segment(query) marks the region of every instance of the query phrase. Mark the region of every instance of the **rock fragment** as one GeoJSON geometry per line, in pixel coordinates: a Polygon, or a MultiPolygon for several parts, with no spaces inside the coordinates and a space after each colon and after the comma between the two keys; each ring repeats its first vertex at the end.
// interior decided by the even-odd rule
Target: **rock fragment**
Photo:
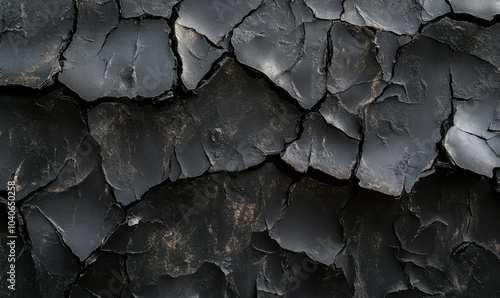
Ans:
{"type": "Polygon", "coordinates": [[[354,195],[353,187],[332,187],[308,178],[305,178],[291,187],[290,198],[291,202],[286,211],[283,217],[270,231],[270,235],[282,248],[296,252],[304,252],[313,260],[328,265],[333,264],[337,255],[344,246],[343,237],[340,222],[339,224],[340,211],[354,195]]]}
{"type": "Polygon", "coordinates": [[[450,0],[449,2],[455,13],[466,13],[487,20],[492,20],[496,15],[500,14],[500,2],[493,0],[474,1],[460,0],[450,0]]]}
{"type": "Polygon", "coordinates": [[[260,6],[262,0],[251,0],[247,1],[237,0],[209,0],[201,2],[194,0],[183,0],[179,9],[179,17],[176,22],[182,26],[193,29],[198,33],[207,37],[213,44],[219,44],[231,30],[247,16],[251,12],[260,6]]]}
{"type": "Polygon", "coordinates": [[[61,52],[70,38],[75,16],[75,8],[72,0],[38,1],[31,1],[23,0],[19,1],[3,0],[0,4],[0,85],[21,85],[33,88],[40,88],[53,83],[54,77],[61,69],[59,60],[61,52]]]}
{"type": "Polygon", "coordinates": [[[83,142],[88,133],[80,112],[69,98],[65,98],[57,91],[56,91],[45,96],[35,98],[28,96],[8,95],[10,94],[0,95],[0,153],[0,163],[1,167],[0,176],[0,189],[5,189],[8,181],[14,181],[16,185],[16,199],[21,200],[34,191],[46,185],[56,178],[68,160],[73,157],[77,149],[83,142]]]}
{"type": "Polygon", "coordinates": [[[155,19],[147,19],[136,22],[132,20],[118,20],[118,9],[114,1],[105,2],[101,5],[97,0],[78,4],[79,17],[78,21],[79,25],[72,42],[64,54],[64,68],[60,76],[60,81],[77,93],[84,99],[90,101],[105,97],[153,97],[158,96],[172,89],[175,80],[175,58],[169,44],[169,36],[170,28],[165,20],[155,19]]]}
{"type": "Polygon", "coordinates": [[[115,204],[111,188],[107,185],[102,171],[98,147],[91,139],[87,139],[78,149],[73,157],[63,167],[55,180],[45,188],[39,191],[25,204],[24,208],[36,209],[55,227],[65,243],[78,258],[81,262],[88,258],[93,251],[100,247],[103,241],[116,227],[124,218],[123,211],[115,204]]]}
{"type": "Polygon", "coordinates": [[[235,29],[231,41],[234,46],[237,59],[244,64],[260,71],[269,77],[274,83],[283,88],[297,100],[302,107],[309,109],[321,99],[325,93],[325,85],[326,75],[325,70],[327,51],[327,33],[330,27],[330,23],[326,21],[312,20],[299,14],[300,10],[293,10],[297,6],[287,2],[279,3],[275,1],[265,1],[258,9],[244,20],[242,24],[235,29]]]}
{"type": "Polygon", "coordinates": [[[151,187],[167,180],[199,176],[207,171],[240,171],[264,161],[265,157],[282,151],[286,143],[291,141],[296,137],[299,112],[294,106],[281,100],[276,93],[270,91],[262,80],[250,78],[241,67],[231,60],[227,60],[209,82],[198,90],[198,97],[186,101],[177,100],[167,107],[154,107],[132,108],[119,104],[101,104],[89,112],[89,123],[92,135],[99,144],[102,151],[103,165],[107,180],[113,188],[118,201],[123,204],[129,204],[138,199],[151,187]]]}
{"type": "Polygon", "coordinates": [[[225,51],[224,49],[220,49],[212,46],[202,35],[198,34],[195,30],[184,27],[176,23],[175,28],[175,32],[178,43],[178,52],[181,58],[182,64],[182,71],[181,78],[187,89],[196,89],[196,88],[202,79],[212,67],[214,63],[225,51]]]}
{"type": "Polygon", "coordinates": [[[310,168],[316,169],[339,179],[349,179],[356,163],[357,154],[359,141],[348,136],[340,130],[326,123],[320,114],[314,112],[307,115],[304,124],[304,129],[300,138],[289,145],[282,157],[283,160],[300,172],[305,172],[310,168]]]}
{"type": "Polygon", "coordinates": [[[153,16],[165,18],[169,18],[172,12],[172,8],[181,0],[167,0],[163,1],[151,0],[141,0],[137,1],[133,0],[120,0],[121,13],[123,17],[128,18],[146,16],[153,16]]]}
{"type": "Polygon", "coordinates": [[[451,112],[451,97],[449,67],[451,52],[446,46],[426,37],[416,38],[402,50],[395,67],[395,73],[390,85],[379,98],[376,102],[367,107],[364,117],[365,125],[363,149],[360,163],[356,174],[360,181],[360,186],[396,196],[400,195],[404,189],[409,192],[416,180],[432,171],[433,160],[437,155],[436,143],[441,140],[441,124],[447,119],[451,112]],[[432,56],[427,55],[429,51],[434,52],[432,56]]]}

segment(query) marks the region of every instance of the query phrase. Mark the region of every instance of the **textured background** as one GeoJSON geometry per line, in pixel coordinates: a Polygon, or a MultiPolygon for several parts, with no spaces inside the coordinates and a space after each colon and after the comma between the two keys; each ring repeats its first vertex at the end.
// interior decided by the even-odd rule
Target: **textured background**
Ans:
{"type": "Polygon", "coordinates": [[[493,0],[273,0],[0,0],[0,297],[410,297],[500,297],[500,2],[493,0]],[[16,291],[8,290],[8,181],[16,185],[16,291]]]}

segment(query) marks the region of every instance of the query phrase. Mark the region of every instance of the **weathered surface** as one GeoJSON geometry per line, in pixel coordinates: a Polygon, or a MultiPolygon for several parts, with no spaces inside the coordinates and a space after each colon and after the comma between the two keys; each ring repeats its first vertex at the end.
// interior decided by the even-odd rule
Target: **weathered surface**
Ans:
{"type": "Polygon", "coordinates": [[[500,14],[500,2],[493,0],[473,1],[461,0],[449,0],[454,12],[461,13],[466,13],[487,20],[492,20],[494,16],[500,14]]]}
{"type": "Polygon", "coordinates": [[[454,126],[448,132],[444,141],[445,149],[453,161],[461,167],[489,177],[493,177],[493,169],[500,166],[500,146],[498,133],[489,129],[495,123],[496,109],[500,102],[500,87],[498,83],[500,79],[500,73],[491,65],[479,59],[467,54],[457,54],[452,61],[451,68],[452,83],[455,111],[453,120],[454,126]]]}
{"type": "Polygon", "coordinates": [[[207,0],[202,2],[195,0],[185,0],[180,4],[178,23],[185,27],[194,29],[198,33],[207,37],[213,44],[219,44],[233,28],[236,25],[242,21],[244,17],[261,5],[262,0],[251,0],[247,1],[235,0],[207,0]]]}
{"type": "Polygon", "coordinates": [[[282,210],[286,198],[285,193],[292,179],[281,173],[272,165],[266,164],[257,170],[232,177],[226,174],[215,174],[189,181],[179,181],[154,188],[145,195],[144,201],[129,209],[128,216],[134,221],[119,228],[115,234],[111,236],[105,244],[103,249],[119,253],[130,252],[136,253],[127,258],[128,275],[133,283],[132,294],[140,296],[150,292],[157,292],[162,289],[154,281],[163,276],[177,277],[193,274],[205,263],[209,262],[217,265],[237,292],[250,296],[255,290],[256,273],[253,267],[257,265],[265,254],[258,253],[252,249],[252,233],[266,230],[274,225],[282,216],[282,210]],[[248,258],[255,259],[256,263],[248,262],[248,258]],[[143,241],[134,241],[138,237],[143,241]]]}
{"type": "MultiPolygon", "coordinates": [[[[88,258],[91,253],[99,247],[104,239],[115,229],[117,225],[124,218],[122,210],[115,204],[110,187],[106,184],[100,163],[100,158],[97,146],[89,137],[77,150],[75,156],[68,160],[54,181],[42,190],[37,192],[22,208],[37,209],[57,230],[65,244],[70,248],[72,253],[82,261],[88,258]]],[[[28,220],[28,225],[32,223],[28,220]]]]}
{"type": "Polygon", "coordinates": [[[66,163],[74,156],[77,149],[82,144],[87,133],[85,125],[79,111],[71,101],[61,96],[58,91],[40,98],[23,97],[11,95],[0,95],[0,153],[0,164],[2,168],[0,172],[0,184],[3,190],[8,181],[14,181],[16,185],[16,199],[20,200],[32,192],[46,185],[55,179],[66,163]]]}
{"type": "Polygon", "coordinates": [[[303,108],[309,109],[317,103],[325,94],[326,74],[325,70],[327,49],[327,33],[330,27],[330,23],[323,21],[314,21],[309,15],[300,15],[295,9],[298,4],[294,6],[289,2],[264,1],[262,5],[252,14],[245,19],[241,25],[236,28],[231,41],[235,48],[235,54],[238,60],[247,65],[260,71],[266,75],[274,82],[293,96],[303,108]]]}
{"type": "Polygon", "coordinates": [[[75,9],[72,0],[36,1],[19,0],[21,1],[3,0],[0,3],[0,85],[21,85],[33,88],[40,88],[53,83],[54,77],[60,70],[60,54],[70,36],[75,15],[75,9]]]}
{"type": "Polygon", "coordinates": [[[171,89],[175,79],[175,59],[169,43],[169,26],[165,20],[144,20],[137,22],[130,20],[118,20],[118,9],[115,2],[110,1],[101,4],[97,1],[89,1],[82,3],[78,2],[79,20],[79,25],[73,37],[73,41],[64,53],[64,68],[60,76],[60,81],[77,93],[82,98],[90,101],[105,97],[153,97],[158,96],[171,89]]]}
{"type": "Polygon", "coordinates": [[[404,0],[403,1],[397,0],[379,1],[363,0],[344,0],[344,12],[342,16],[342,20],[358,26],[370,26],[381,30],[394,32],[399,35],[404,34],[416,34],[423,20],[429,20],[429,14],[434,18],[447,12],[444,6],[444,0],[440,0],[434,1],[440,4],[429,5],[424,3],[430,1],[404,0]],[[422,10],[422,1],[426,9],[422,10]]]}
{"type": "Polygon", "coordinates": [[[456,21],[449,18],[443,18],[437,22],[429,25],[423,29],[422,34],[433,38],[441,42],[449,44],[455,51],[459,51],[471,54],[490,63],[498,69],[500,69],[500,45],[497,41],[500,37],[500,24],[496,24],[489,27],[483,27],[473,23],[456,21]]]}
{"type": "Polygon", "coordinates": [[[381,81],[382,77],[382,70],[377,60],[377,51],[375,43],[375,36],[370,30],[350,25],[340,22],[335,22],[330,30],[331,50],[331,59],[328,68],[327,88],[330,93],[338,95],[339,99],[346,108],[353,113],[357,113],[359,109],[374,101],[377,96],[381,93],[385,83],[381,81]]]}
{"type": "Polygon", "coordinates": [[[271,229],[270,235],[282,248],[296,252],[305,252],[311,259],[324,264],[329,265],[333,264],[336,256],[343,249],[344,244],[341,225],[339,223],[340,211],[354,195],[354,191],[352,187],[340,187],[336,188],[323,184],[311,179],[306,178],[292,186],[290,193],[290,204],[281,220],[271,229]]]}
{"type": "Polygon", "coordinates": [[[196,32],[195,30],[184,27],[176,23],[175,28],[175,32],[178,42],[178,46],[177,50],[181,58],[182,66],[182,71],[181,78],[185,86],[189,89],[196,89],[196,88],[202,79],[212,67],[214,63],[225,51],[225,50],[214,47],[201,35],[196,32]]]}
{"type": "Polygon", "coordinates": [[[167,180],[199,176],[207,171],[240,171],[264,161],[266,155],[276,154],[282,151],[286,143],[292,141],[296,136],[296,126],[299,119],[298,110],[293,106],[280,100],[274,92],[268,90],[262,80],[252,79],[233,60],[227,60],[211,81],[198,90],[198,97],[185,101],[177,100],[173,104],[163,108],[132,108],[119,104],[102,104],[89,112],[91,134],[101,146],[104,172],[120,203],[128,204],[138,199],[151,187],[167,180]],[[116,147],[126,149],[117,151],[116,147]],[[247,126],[250,121],[253,125],[247,126]]]}
{"type": "Polygon", "coordinates": [[[0,297],[122,297],[330,298],[335,297],[500,297],[500,236],[498,232],[500,207],[500,63],[498,3],[494,1],[434,0],[207,0],[74,0],[20,1],[0,0],[0,223],[0,287],[0,297]],[[15,263],[15,284],[9,271],[15,263]]]}
{"type": "Polygon", "coordinates": [[[300,138],[289,145],[282,157],[283,160],[300,172],[305,172],[310,168],[316,169],[326,173],[339,179],[349,179],[355,166],[359,141],[349,137],[340,130],[326,123],[320,114],[316,113],[307,114],[304,124],[304,129],[300,138]]]}
{"type": "Polygon", "coordinates": [[[165,0],[161,1],[151,0],[119,0],[120,2],[121,12],[122,16],[126,18],[146,16],[154,16],[166,18],[170,17],[172,12],[172,8],[181,0],[165,0]]]}
{"type": "Polygon", "coordinates": [[[451,112],[451,97],[449,67],[451,52],[447,47],[428,38],[421,37],[408,44],[402,51],[396,66],[392,84],[379,98],[376,102],[367,107],[364,117],[365,127],[363,148],[361,160],[356,174],[362,187],[373,189],[396,196],[401,194],[404,188],[408,193],[415,182],[427,172],[432,170],[433,161],[437,155],[436,143],[441,140],[440,126],[451,112]],[[429,51],[434,52],[432,56],[427,55],[429,51]]]}

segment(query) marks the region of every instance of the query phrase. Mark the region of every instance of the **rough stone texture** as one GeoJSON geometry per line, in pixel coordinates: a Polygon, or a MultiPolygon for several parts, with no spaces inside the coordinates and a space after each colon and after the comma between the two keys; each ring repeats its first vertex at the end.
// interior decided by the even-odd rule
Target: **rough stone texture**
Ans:
{"type": "Polygon", "coordinates": [[[71,32],[75,16],[75,9],[72,0],[37,1],[17,0],[1,0],[0,5],[0,85],[21,85],[33,88],[40,88],[53,83],[54,77],[60,70],[60,54],[67,42],[71,37],[71,32]]]}
{"type": "Polygon", "coordinates": [[[321,99],[325,93],[326,74],[325,70],[327,49],[327,33],[330,27],[329,23],[325,21],[316,21],[308,18],[309,16],[298,15],[291,3],[273,1],[265,1],[255,12],[245,19],[241,25],[236,28],[231,41],[234,46],[237,59],[243,63],[264,73],[274,82],[283,88],[295,98],[303,108],[309,109],[321,99]]]}
{"type": "Polygon", "coordinates": [[[338,95],[339,99],[346,108],[353,113],[357,113],[359,109],[374,101],[381,92],[385,84],[382,80],[382,73],[381,68],[376,58],[376,53],[375,36],[371,31],[367,29],[349,25],[341,22],[335,22],[330,30],[331,50],[331,59],[328,66],[328,71],[327,88],[330,93],[338,95]]]}
{"type": "Polygon", "coordinates": [[[184,27],[176,23],[175,30],[176,37],[178,41],[178,48],[177,50],[181,58],[182,66],[182,71],[181,78],[185,86],[189,89],[195,89],[203,78],[212,67],[214,63],[225,51],[225,50],[213,47],[202,35],[198,34],[195,30],[184,27]]]}
{"type": "Polygon", "coordinates": [[[500,102],[500,87],[498,83],[500,79],[500,73],[490,64],[468,54],[457,54],[452,61],[451,68],[452,86],[455,110],[454,117],[454,126],[448,131],[444,143],[445,149],[453,161],[461,167],[489,177],[493,177],[493,169],[500,166],[500,145],[498,132],[490,129],[495,127],[496,109],[500,102]]]}
{"type": "Polygon", "coordinates": [[[60,81],[77,93],[82,98],[90,101],[105,97],[153,97],[158,96],[171,89],[175,79],[175,59],[169,45],[169,26],[165,20],[143,20],[139,22],[118,19],[118,9],[115,2],[110,1],[102,4],[98,1],[78,2],[79,20],[79,25],[73,37],[73,41],[64,53],[64,68],[60,76],[60,81]]]}
{"type": "Polygon", "coordinates": [[[461,13],[466,13],[487,20],[492,20],[494,16],[500,14],[500,2],[493,0],[475,1],[473,2],[465,0],[449,0],[454,12],[461,13]]]}
{"type": "Polygon", "coordinates": [[[0,226],[0,297],[122,297],[330,298],[335,297],[500,297],[500,236],[498,232],[500,207],[500,63],[498,6],[495,1],[425,0],[251,0],[164,0],[75,0],[21,1],[0,0],[0,226]],[[15,284],[10,271],[15,264],[15,284]]]}
{"type": "Polygon", "coordinates": [[[447,12],[445,5],[444,0],[437,0],[433,5],[426,3],[431,1],[419,0],[394,0],[382,1],[360,0],[344,0],[344,12],[341,19],[352,24],[359,26],[367,26],[376,28],[381,30],[394,32],[399,35],[404,34],[416,34],[423,21],[427,21],[431,18],[435,18],[447,12]],[[423,7],[426,9],[421,9],[423,7]]]}
{"type": "Polygon", "coordinates": [[[195,0],[185,0],[180,4],[178,23],[185,27],[194,29],[198,33],[207,37],[212,43],[216,44],[220,43],[235,26],[242,21],[245,16],[257,8],[261,4],[262,0],[250,0],[246,1],[238,0],[207,0],[202,2],[195,0]]]}
{"type": "Polygon", "coordinates": [[[483,27],[476,24],[465,21],[461,22],[447,18],[443,18],[437,22],[429,25],[421,32],[425,35],[433,38],[441,42],[448,44],[456,51],[468,53],[488,62],[498,69],[500,69],[500,43],[494,42],[500,38],[500,24],[495,24],[490,27],[483,27]]]}
{"type": "Polygon", "coordinates": [[[79,147],[74,157],[68,160],[56,179],[45,188],[35,194],[23,207],[38,210],[57,230],[65,244],[70,248],[72,253],[82,261],[88,258],[90,254],[100,246],[105,237],[112,232],[123,218],[123,211],[115,204],[111,189],[105,182],[100,163],[100,157],[95,143],[88,138],[83,145],[79,147]],[[92,213],[92,221],[87,217],[92,213]]]}
{"type": "Polygon", "coordinates": [[[185,101],[179,100],[164,108],[131,108],[121,104],[102,104],[89,112],[89,122],[92,135],[100,145],[103,159],[103,166],[107,181],[111,184],[118,201],[123,204],[129,204],[138,199],[151,187],[167,180],[199,176],[207,171],[240,171],[264,161],[266,155],[276,154],[282,151],[286,142],[292,141],[296,136],[296,128],[299,117],[298,111],[294,106],[282,101],[274,92],[267,90],[264,81],[248,77],[243,69],[232,60],[227,60],[211,81],[198,90],[198,96],[185,101]],[[245,125],[252,121],[252,126],[245,125]],[[126,150],[115,150],[120,147],[126,150]]]}
{"type": "Polygon", "coordinates": [[[8,181],[14,181],[16,185],[16,199],[21,200],[34,191],[46,185],[56,178],[65,165],[74,155],[83,142],[85,137],[88,133],[80,113],[72,102],[56,92],[39,98],[33,98],[28,96],[0,95],[0,152],[0,162],[2,169],[0,173],[0,185],[6,186],[8,181]],[[50,138],[46,135],[50,131],[50,138]]]}
{"type": "Polygon", "coordinates": [[[304,129],[299,139],[290,144],[283,155],[282,159],[300,172],[305,172],[310,168],[317,169],[339,179],[349,179],[356,163],[357,151],[359,142],[355,139],[350,138],[340,130],[327,124],[320,114],[316,113],[307,114],[304,124],[304,129]]]}
{"type": "Polygon", "coordinates": [[[128,18],[145,16],[154,16],[166,18],[170,17],[172,12],[172,8],[181,0],[166,0],[162,1],[150,0],[120,0],[121,13],[123,17],[128,18]]]}
{"type": "Polygon", "coordinates": [[[392,84],[384,92],[376,102],[367,107],[364,115],[365,125],[363,148],[361,160],[356,174],[360,181],[361,186],[396,196],[401,194],[404,188],[408,193],[416,181],[421,177],[432,171],[432,165],[437,154],[436,143],[441,140],[440,128],[451,112],[451,97],[449,67],[451,53],[448,47],[425,37],[421,37],[408,44],[402,51],[396,64],[392,84]],[[429,51],[434,52],[432,56],[427,55],[429,51]]]}

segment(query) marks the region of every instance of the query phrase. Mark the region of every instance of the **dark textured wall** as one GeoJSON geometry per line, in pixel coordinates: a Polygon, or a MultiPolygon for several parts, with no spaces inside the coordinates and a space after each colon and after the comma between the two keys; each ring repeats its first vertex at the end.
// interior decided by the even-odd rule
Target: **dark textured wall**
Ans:
{"type": "Polygon", "coordinates": [[[500,297],[500,6],[498,1],[434,0],[161,0],[0,0],[0,297],[301,297],[500,297]]]}

